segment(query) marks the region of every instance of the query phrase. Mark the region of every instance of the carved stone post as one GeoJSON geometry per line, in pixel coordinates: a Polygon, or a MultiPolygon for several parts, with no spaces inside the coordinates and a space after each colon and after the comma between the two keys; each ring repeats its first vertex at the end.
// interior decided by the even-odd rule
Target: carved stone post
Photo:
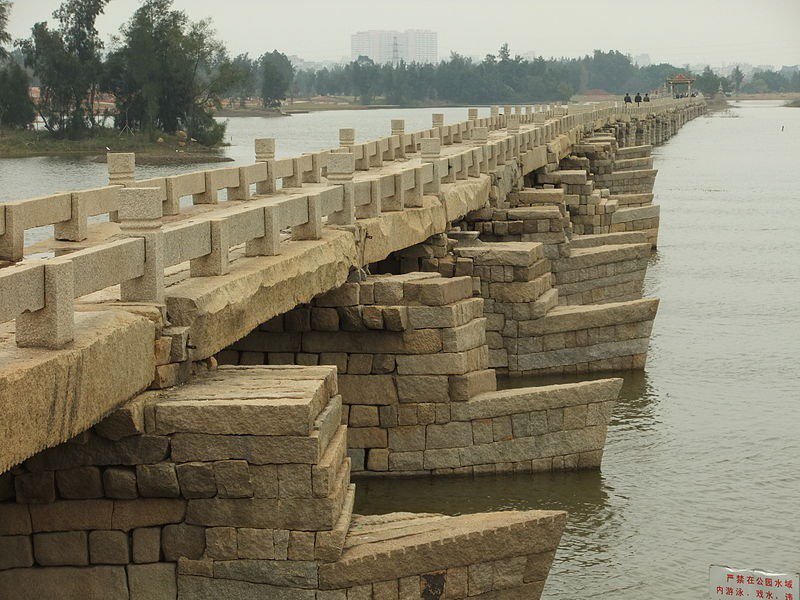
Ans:
{"type": "Polygon", "coordinates": [[[165,256],[164,235],[162,229],[162,205],[158,188],[126,188],[120,191],[120,226],[124,237],[144,238],[145,247],[145,258],[143,276],[121,283],[121,300],[131,302],[150,302],[158,304],[164,304],[164,276],[165,256]]]}
{"type": "Polygon", "coordinates": [[[329,155],[327,177],[330,184],[341,186],[343,194],[343,207],[341,211],[335,212],[328,216],[328,223],[332,224],[348,226],[355,224],[355,198],[353,178],[355,169],[355,163],[354,156],[349,153],[335,153],[329,155]]]}
{"type": "MultiPolygon", "coordinates": [[[[107,167],[109,179],[109,185],[133,186],[135,181],[135,153],[107,153],[107,167]]],[[[109,213],[109,220],[113,222],[119,222],[119,218],[117,210],[109,213]]]]}
{"type": "Polygon", "coordinates": [[[257,183],[255,191],[259,194],[267,194],[275,192],[276,188],[276,180],[274,176],[274,163],[276,151],[276,142],[274,138],[260,138],[255,140],[255,146],[256,162],[267,163],[267,180],[257,183]]]}
{"type": "Polygon", "coordinates": [[[51,349],[62,348],[74,340],[74,281],[73,262],[67,258],[49,259],[44,265],[44,307],[37,311],[20,313],[16,319],[16,346],[21,347],[37,347],[51,349]]]}

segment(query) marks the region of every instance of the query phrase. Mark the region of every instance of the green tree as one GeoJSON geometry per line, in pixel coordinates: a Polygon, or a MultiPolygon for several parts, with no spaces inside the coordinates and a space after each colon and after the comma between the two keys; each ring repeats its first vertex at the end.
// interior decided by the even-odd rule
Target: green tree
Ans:
{"type": "Polygon", "coordinates": [[[731,73],[730,78],[731,83],[735,92],[738,93],[740,92],[744,79],[744,75],[738,65],[737,65],[731,73]]]}
{"type": "Polygon", "coordinates": [[[722,78],[715,74],[709,66],[706,66],[700,75],[697,76],[694,86],[706,96],[713,96],[719,89],[722,78]]]}
{"type": "Polygon", "coordinates": [[[8,53],[4,46],[11,43],[12,39],[7,30],[8,20],[9,22],[9,16],[12,4],[9,0],[0,0],[0,59],[7,58],[8,53]]]}
{"type": "Polygon", "coordinates": [[[14,62],[9,62],[0,66],[0,131],[4,127],[14,128],[27,126],[34,120],[35,116],[34,106],[28,94],[29,84],[29,76],[20,65],[14,62]]]}
{"type": "Polygon", "coordinates": [[[365,105],[371,104],[380,90],[380,68],[369,58],[365,56],[360,56],[357,60],[349,64],[348,67],[352,85],[352,90],[359,100],[360,104],[365,105]]]}
{"type": "Polygon", "coordinates": [[[25,59],[26,66],[30,67],[40,82],[41,93],[39,107],[45,126],[50,132],[75,139],[83,135],[87,129],[94,129],[97,125],[94,108],[94,103],[102,77],[102,64],[101,53],[103,45],[95,26],[96,19],[103,12],[108,0],[65,0],[52,16],[58,21],[58,29],[50,29],[45,21],[35,24],[30,38],[20,43],[25,59]]]}
{"type": "Polygon", "coordinates": [[[281,102],[286,98],[294,78],[294,68],[286,55],[274,49],[272,52],[263,54],[259,60],[261,77],[261,97],[265,107],[279,107],[281,102]]]}
{"type": "Polygon", "coordinates": [[[228,58],[221,43],[217,41],[208,21],[190,22],[185,13],[172,9],[172,0],[146,0],[122,29],[122,35],[107,60],[106,88],[116,95],[118,116],[116,122],[117,127],[146,131],[152,140],[159,130],[169,132],[186,129],[191,136],[205,145],[216,145],[224,138],[225,125],[214,120],[212,109],[221,105],[221,95],[237,82],[237,70],[228,58]]]}
{"type": "Polygon", "coordinates": [[[256,87],[258,67],[257,61],[250,58],[248,53],[236,55],[231,64],[233,82],[230,88],[224,92],[230,96],[239,99],[240,106],[244,107],[246,99],[252,98],[256,91],[256,87]]]}

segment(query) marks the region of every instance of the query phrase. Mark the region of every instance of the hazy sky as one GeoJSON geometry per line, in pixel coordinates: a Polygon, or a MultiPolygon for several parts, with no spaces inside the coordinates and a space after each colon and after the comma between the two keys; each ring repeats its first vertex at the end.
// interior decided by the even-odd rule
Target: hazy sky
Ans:
{"type": "MultiPolygon", "coordinates": [[[[273,48],[308,59],[334,59],[350,55],[350,33],[367,29],[433,29],[439,33],[439,57],[446,57],[451,50],[478,56],[495,51],[506,40],[514,53],[534,52],[545,56],[577,56],[597,49],[617,49],[634,55],[648,53],[655,62],[692,63],[800,64],[800,0],[566,0],[507,0],[500,2],[481,0],[404,0],[396,2],[381,0],[174,0],[175,7],[187,12],[194,19],[211,17],[219,35],[233,53],[248,51],[254,56],[273,48]]],[[[34,22],[48,19],[61,0],[14,0],[10,25],[14,37],[27,37],[34,22]]],[[[97,25],[105,38],[116,32],[140,3],[136,0],[112,0],[97,25]]]]}

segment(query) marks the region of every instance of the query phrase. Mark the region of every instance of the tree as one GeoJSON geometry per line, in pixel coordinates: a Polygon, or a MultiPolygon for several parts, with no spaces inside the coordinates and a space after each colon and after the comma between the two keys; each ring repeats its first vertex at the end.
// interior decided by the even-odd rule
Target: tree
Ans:
{"type": "Polygon", "coordinates": [[[250,58],[248,53],[236,55],[231,64],[233,80],[233,85],[225,92],[232,97],[238,98],[241,107],[245,107],[245,101],[253,96],[256,90],[256,85],[258,66],[257,61],[250,58]]]}
{"type": "Polygon", "coordinates": [[[263,54],[259,61],[262,80],[261,91],[262,100],[265,107],[279,107],[281,102],[286,98],[294,77],[294,68],[286,55],[274,49],[272,52],[263,54]]]}
{"type": "Polygon", "coordinates": [[[206,145],[216,145],[224,138],[225,125],[214,120],[211,108],[220,106],[222,93],[236,84],[237,71],[228,59],[223,46],[216,39],[208,21],[190,22],[185,13],[172,9],[172,0],[145,0],[122,30],[122,38],[118,40],[107,61],[106,88],[115,94],[118,114],[116,121],[117,127],[146,131],[153,140],[159,131],[174,132],[184,127],[191,136],[206,145]]]}
{"type": "Polygon", "coordinates": [[[101,53],[103,46],[95,26],[96,19],[103,12],[108,0],[65,0],[52,16],[58,21],[58,29],[50,29],[45,21],[34,25],[31,38],[20,43],[25,59],[25,63],[40,80],[41,93],[39,111],[48,130],[57,135],[65,134],[72,139],[80,137],[88,129],[94,129],[97,125],[94,108],[94,103],[102,76],[102,64],[101,53]]]}
{"type": "Polygon", "coordinates": [[[695,85],[696,89],[700,90],[704,95],[709,96],[716,94],[720,87],[722,79],[714,73],[710,67],[706,66],[700,75],[696,77],[695,85]]]}
{"type": "Polygon", "coordinates": [[[29,82],[28,75],[21,66],[14,62],[8,62],[7,64],[0,66],[0,131],[4,127],[24,127],[33,122],[35,115],[34,105],[28,94],[29,82]]]}
{"type": "Polygon", "coordinates": [[[379,91],[380,75],[380,70],[371,59],[365,56],[359,56],[357,60],[348,65],[353,90],[362,105],[370,105],[379,91]]]}
{"type": "Polygon", "coordinates": [[[737,94],[741,91],[741,87],[744,80],[744,75],[738,65],[737,65],[731,73],[730,80],[734,89],[737,94]]]}
{"type": "Polygon", "coordinates": [[[0,0],[0,59],[4,59],[8,56],[8,52],[3,46],[11,43],[12,39],[7,30],[7,27],[9,19],[9,15],[12,5],[10,0],[0,0]]]}

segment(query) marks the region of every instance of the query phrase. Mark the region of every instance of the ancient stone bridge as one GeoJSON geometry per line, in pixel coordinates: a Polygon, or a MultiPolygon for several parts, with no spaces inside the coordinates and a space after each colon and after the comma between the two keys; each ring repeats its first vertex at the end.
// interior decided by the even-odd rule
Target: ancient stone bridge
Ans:
{"type": "Polygon", "coordinates": [[[401,514],[365,518],[353,514],[352,472],[363,476],[464,475],[599,467],[608,423],[621,379],[498,391],[495,375],[539,375],[643,368],[658,300],[642,298],[642,281],[659,226],[650,149],[706,110],[702,99],[662,99],[636,109],[606,104],[496,108],[485,118],[470,108],[468,121],[447,125],[435,114],[432,129],[406,134],[403,121],[391,121],[391,136],[362,144],[345,128],[335,150],[276,160],[274,140],[257,140],[255,164],[137,181],[133,155],[109,155],[109,186],[0,205],[0,315],[0,473],[0,580],[0,597],[127,598],[536,598],[540,594],[564,525],[564,513],[533,511],[459,517],[401,514]],[[53,224],[54,239],[25,247],[25,230],[53,224]]]}

